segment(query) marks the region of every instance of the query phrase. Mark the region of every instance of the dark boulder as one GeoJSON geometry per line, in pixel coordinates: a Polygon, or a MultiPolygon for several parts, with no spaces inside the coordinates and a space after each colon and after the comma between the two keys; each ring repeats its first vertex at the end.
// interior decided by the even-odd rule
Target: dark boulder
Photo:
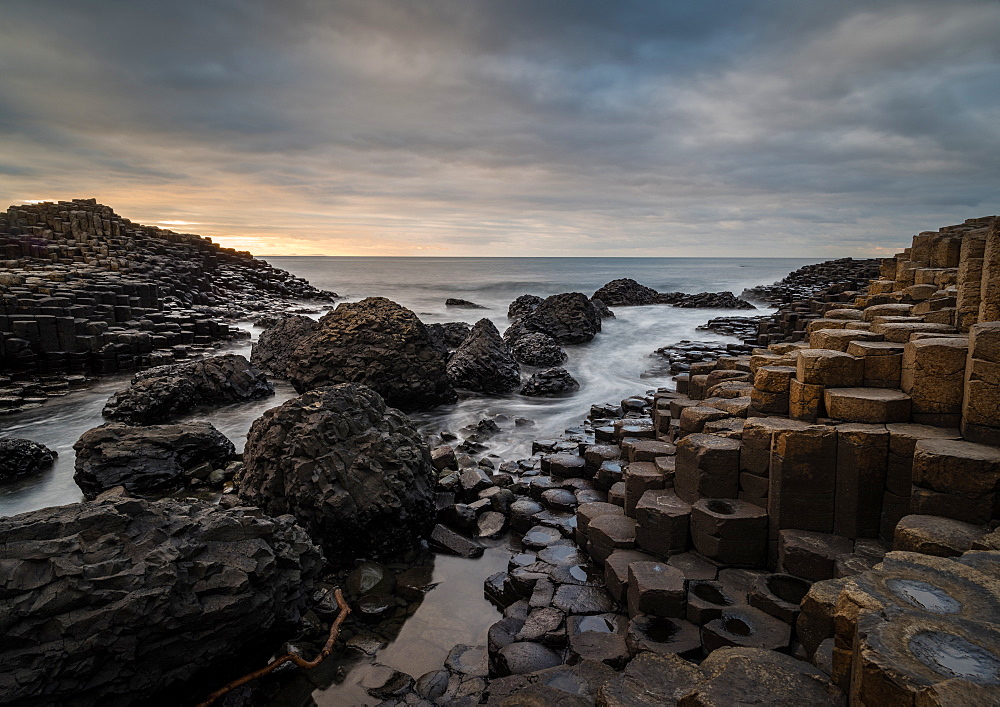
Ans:
{"type": "Polygon", "coordinates": [[[245,509],[227,509],[201,502],[149,501],[119,497],[38,510],[0,520],[3,559],[9,568],[0,579],[4,609],[0,614],[0,704],[23,706],[46,704],[82,705],[191,704],[273,654],[276,645],[293,633],[322,566],[322,553],[290,516],[273,519],[245,509]]]}
{"type": "Polygon", "coordinates": [[[595,292],[592,299],[598,299],[608,306],[635,306],[648,305],[656,303],[658,294],[656,290],[645,286],[632,279],[624,278],[614,280],[606,284],[595,292]]]}
{"type": "Polygon", "coordinates": [[[754,305],[747,301],[737,297],[731,292],[726,291],[718,293],[709,293],[689,294],[678,292],[659,293],[657,297],[657,303],[668,304],[681,308],[709,308],[732,309],[757,309],[754,305]]]}
{"type": "Polygon", "coordinates": [[[436,348],[443,354],[456,350],[465,340],[473,328],[470,324],[463,322],[432,323],[425,326],[427,332],[436,348]]]}
{"type": "Polygon", "coordinates": [[[38,443],[26,439],[10,438],[0,440],[0,484],[35,475],[51,465],[57,457],[57,453],[38,443]]]}
{"type": "Polygon", "coordinates": [[[539,304],[543,301],[541,297],[529,294],[525,294],[518,297],[508,306],[508,318],[512,320],[523,318],[535,310],[539,304]]]}
{"type": "Polygon", "coordinates": [[[273,395],[274,388],[261,371],[252,366],[243,355],[227,354],[182,364],[157,367],[136,374],[129,387],[112,395],[102,412],[105,417],[130,424],[145,425],[161,423],[203,405],[218,405],[258,399],[273,395]]]}
{"type": "Polygon", "coordinates": [[[431,531],[435,518],[434,473],[429,450],[408,418],[396,409],[389,408],[376,392],[360,384],[343,384],[311,390],[267,412],[253,424],[248,436],[244,456],[245,467],[239,483],[239,497],[273,515],[291,513],[324,547],[328,559],[343,562],[358,556],[379,556],[412,546],[431,531]]]}
{"type": "Polygon", "coordinates": [[[135,427],[119,423],[105,424],[85,432],[73,447],[76,452],[76,468],[74,479],[86,498],[92,499],[105,490],[121,485],[131,493],[144,496],[164,494],[184,487],[186,479],[185,473],[207,462],[214,468],[223,468],[236,452],[233,443],[208,422],[189,422],[189,423],[135,427]]]}
{"type": "Polygon", "coordinates": [[[486,307],[467,300],[454,298],[448,298],[445,303],[446,307],[473,309],[486,309],[486,307]]]}
{"type": "Polygon", "coordinates": [[[591,298],[592,303],[602,319],[615,318],[615,314],[604,301],[598,298],[591,298]]]}
{"type": "Polygon", "coordinates": [[[542,370],[533,374],[520,390],[520,394],[533,397],[553,397],[571,393],[579,389],[580,385],[569,373],[566,369],[559,367],[542,370]]]}
{"type": "Polygon", "coordinates": [[[577,344],[590,342],[601,329],[601,316],[591,301],[581,293],[563,293],[546,298],[529,314],[523,317],[521,321],[526,329],[547,334],[562,344],[577,344]]]}
{"type": "Polygon", "coordinates": [[[514,358],[519,362],[525,365],[541,367],[547,367],[558,366],[566,361],[567,355],[553,338],[545,334],[537,332],[527,332],[514,338],[511,348],[514,358]]]}
{"type": "Polygon", "coordinates": [[[257,342],[253,345],[250,361],[251,365],[272,376],[286,378],[291,356],[296,347],[310,334],[320,326],[316,320],[300,315],[290,315],[281,318],[260,334],[257,342]]]}
{"type": "Polygon", "coordinates": [[[454,401],[456,397],[446,373],[445,357],[435,346],[424,325],[413,312],[386,298],[372,297],[356,303],[343,303],[319,320],[320,327],[305,339],[294,352],[288,377],[298,392],[338,383],[356,382],[369,386],[382,396],[388,404],[405,409],[417,409],[454,401]]]}
{"type": "Polygon", "coordinates": [[[520,384],[520,368],[495,326],[489,319],[484,318],[476,323],[468,337],[449,359],[447,366],[448,377],[454,387],[482,393],[505,393],[516,389],[520,384]]]}

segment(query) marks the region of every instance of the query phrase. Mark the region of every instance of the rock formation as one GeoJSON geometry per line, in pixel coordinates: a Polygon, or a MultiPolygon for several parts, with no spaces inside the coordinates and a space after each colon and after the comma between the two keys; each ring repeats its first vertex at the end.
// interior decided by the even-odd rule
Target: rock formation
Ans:
{"type": "Polygon", "coordinates": [[[609,306],[628,306],[647,305],[656,303],[658,294],[656,290],[642,285],[633,279],[625,278],[614,280],[603,286],[594,293],[592,299],[599,299],[609,306]]]}
{"type": "Polygon", "coordinates": [[[447,365],[447,373],[453,387],[477,392],[499,394],[510,392],[520,386],[520,370],[518,364],[494,325],[489,319],[483,318],[474,325],[470,334],[449,359],[447,365]]]}
{"type": "Polygon", "coordinates": [[[16,438],[0,439],[0,484],[32,476],[51,466],[57,457],[57,453],[38,443],[29,440],[16,438]]]}
{"type": "Polygon", "coordinates": [[[319,326],[317,321],[302,315],[292,315],[279,318],[262,332],[252,349],[250,364],[268,375],[280,378],[287,378],[291,355],[300,343],[319,326]]]}
{"type": "Polygon", "coordinates": [[[0,215],[0,264],[5,269],[0,282],[0,373],[9,371],[28,376],[44,372],[62,374],[114,373],[170,363],[206,348],[211,342],[245,335],[226,321],[284,307],[288,298],[330,301],[337,295],[312,288],[308,283],[245,253],[223,248],[202,237],[133,223],[92,199],[12,206],[0,215]]]}
{"type": "Polygon", "coordinates": [[[533,312],[542,301],[542,298],[535,295],[526,294],[518,297],[508,306],[508,318],[512,320],[520,319],[533,312]]]}
{"type": "Polygon", "coordinates": [[[447,298],[445,304],[446,307],[470,309],[487,309],[482,305],[480,305],[467,300],[455,298],[447,298]]]}
{"type": "Polygon", "coordinates": [[[11,567],[0,580],[5,605],[0,617],[0,701],[7,705],[72,704],[132,705],[137,704],[191,704],[272,653],[281,640],[293,632],[322,564],[319,550],[289,516],[273,519],[245,509],[226,510],[204,503],[114,498],[45,509],[0,519],[0,533],[3,561],[11,567]]]}
{"type": "Polygon", "coordinates": [[[456,350],[466,340],[473,326],[464,322],[430,323],[426,327],[427,332],[436,348],[444,354],[456,350]]]}
{"type": "Polygon", "coordinates": [[[141,425],[161,423],[203,405],[218,405],[259,399],[274,394],[274,389],[263,373],[252,366],[243,355],[227,354],[188,363],[154,368],[135,375],[129,387],[111,396],[102,413],[107,418],[131,424],[141,425]]]}
{"type": "Polygon", "coordinates": [[[369,386],[383,397],[388,404],[409,410],[455,401],[455,394],[447,376],[444,356],[435,346],[422,322],[409,310],[385,298],[371,297],[356,303],[343,303],[320,320],[318,329],[307,337],[294,352],[289,370],[289,378],[299,393],[333,383],[356,382],[369,386]]]}
{"type": "Polygon", "coordinates": [[[567,355],[552,337],[538,332],[527,332],[515,338],[511,346],[511,351],[514,357],[519,363],[530,366],[543,367],[557,367],[566,361],[567,355]]]}
{"type": "Polygon", "coordinates": [[[390,408],[376,392],[360,384],[343,384],[313,389],[267,412],[251,427],[244,454],[245,468],[239,483],[239,497],[273,515],[291,513],[323,546],[329,560],[339,563],[355,557],[385,554],[411,546],[429,533],[434,521],[434,473],[428,449],[408,419],[397,410],[390,408]]]}
{"type": "Polygon", "coordinates": [[[579,390],[579,384],[565,368],[555,367],[542,370],[533,374],[520,390],[520,394],[531,397],[551,397],[563,395],[579,390]]]}
{"type": "Polygon", "coordinates": [[[525,329],[546,334],[562,344],[579,344],[591,341],[601,329],[601,317],[597,310],[587,297],[580,293],[565,293],[551,296],[540,302],[534,310],[519,319],[525,329]]]}
{"type": "Polygon", "coordinates": [[[74,479],[86,498],[92,499],[105,490],[121,485],[130,493],[143,496],[160,495],[182,488],[188,479],[187,473],[199,466],[208,465],[203,476],[208,476],[212,469],[225,467],[236,452],[233,443],[208,422],[187,422],[189,423],[134,427],[118,423],[105,424],[85,432],[75,444],[76,460],[74,479]]]}

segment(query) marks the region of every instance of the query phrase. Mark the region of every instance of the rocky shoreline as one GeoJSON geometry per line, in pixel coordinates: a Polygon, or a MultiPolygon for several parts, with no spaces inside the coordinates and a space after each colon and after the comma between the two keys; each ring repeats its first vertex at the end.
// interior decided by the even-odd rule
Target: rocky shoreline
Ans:
{"type": "MultiPolygon", "coordinates": [[[[145,306],[80,303],[94,282],[150,278],[177,253],[143,251],[151,239],[183,247],[194,294],[178,307],[217,307],[230,290],[198,275],[212,271],[235,288],[259,287],[224,311],[274,315],[250,357],[220,356],[144,370],[107,402],[105,423],[77,442],[77,483],[90,501],[0,519],[0,559],[9,570],[0,582],[10,610],[0,616],[0,629],[18,643],[0,649],[0,701],[13,705],[72,700],[80,704],[193,701],[284,649],[315,656],[338,612],[333,589],[342,587],[353,608],[330,662],[365,656],[372,664],[360,680],[372,704],[607,705],[674,704],[967,704],[1000,700],[1000,408],[1000,230],[995,220],[980,219],[917,236],[908,251],[877,264],[847,259],[803,268],[779,283],[743,293],[782,306],[770,317],[713,319],[709,330],[744,336],[741,344],[682,342],[660,349],[676,385],[593,406],[588,417],[558,439],[536,439],[530,457],[505,461],[488,453],[491,433],[529,422],[489,416],[470,429],[422,437],[404,412],[483,394],[568,395],[575,387],[564,349],[594,340],[613,307],[664,305],[744,308],[731,293],[661,294],[632,280],[615,280],[596,292],[520,297],[511,304],[504,334],[489,321],[426,326],[411,311],[383,297],[342,304],[318,320],[286,315],[290,300],[334,298],[286,275],[264,296],[272,269],[199,238],[133,226],[105,207],[80,201],[8,210],[6,290],[5,348],[11,340],[22,381],[58,359],[44,342],[10,335],[44,329],[53,308],[91,307],[106,336],[150,334],[156,312],[171,317],[176,290],[145,306]],[[428,551],[473,558],[499,543],[511,549],[507,568],[485,579],[484,596],[502,612],[483,645],[456,645],[439,669],[412,676],[378,663],[378,655],[433,587],[428,551]],[[259,399],[274,392],[264,373],[289,379],[300,394],[255,421],[243,456],[209,423],[175,422],[187,409],[259,399]],[[76,303],[36,301],[61,289],[40,285],[44,273],[74,272],[76,303]],[[118,263],[94,244],[131,239],[132,261],[118,263]],[[35,263],[49,253],[55,271],[35,263]]],[[[227,704],[266,704],[302,673],[293,669],[244,687],[225,698],[227,704]]],[[[3,470],[50,463],[44,451],[22,444],[0,450],[3,470]]],[[[120,371],[164,361],[150,352],[117,361],[120,371]]]]}
{"type": "Polygon", "coordinates": [[[337,294],[318,290],[305,281],[242,252],[218,246],[207,238],[134,223],[91,199],[11,206],[0,217],[0,414],[14,414],[86,383],[89,377],[168,364],[214,353],[214,344],[250,336],[232,323],[287,311],[290,300],[303,303],[309,311],[334,301],[337,294]]]}

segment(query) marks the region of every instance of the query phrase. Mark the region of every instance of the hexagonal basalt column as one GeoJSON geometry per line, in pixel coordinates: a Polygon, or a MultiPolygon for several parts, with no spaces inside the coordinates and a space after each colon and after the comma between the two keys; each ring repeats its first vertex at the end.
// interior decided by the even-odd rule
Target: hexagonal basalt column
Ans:
{"type": "Polygon", "coordinates": [[[763,564],[767,540],[767,513],[764,509],[749,503],[733,499],[701,499],[691,507],[691,533],[694,546],[705,557],[723,564],[755,566],[763,564]]]}
{"type": "Polygon", "coordinates": [[[691,504],[701,498],[737,498],[739,488],[740,441],[709,434],[692,434],[682,439],[677,446],[675,481],[675,490],[680,498],[691,504]]]}
{"type": "Polygon", "coordinates": [[[914,422],[947,427],[958,427],[961,416],[966,361],[969,347],[968,340],[963,338],[928,338],[907,343],[904,349],[900,388],[912,398],[911,412],[914,422]]]}
{"type": "Polygon", "coordinates": [[[925,439],[917,442],[914,449],[911,513],[939,515],[970,523],[982,524],[990,520],[996,507],[998,489],[1000,489],[1000,448],[965,441],[941,439],[925,439]]]}

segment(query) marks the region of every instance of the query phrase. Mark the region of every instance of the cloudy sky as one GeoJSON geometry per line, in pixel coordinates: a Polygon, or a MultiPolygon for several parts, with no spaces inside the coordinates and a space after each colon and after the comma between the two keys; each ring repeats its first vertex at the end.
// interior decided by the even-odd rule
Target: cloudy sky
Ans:
{"type": "Polygon", "coordinates": [[[917,232],[1000,211],[1000,1],[990,0],[652,2],[565,0],[87,0],[0,0],[0,207],[29,200],[95,197],[137,222],[167,224],[261,254],[823,256],[892,254],[917,232]]]}

